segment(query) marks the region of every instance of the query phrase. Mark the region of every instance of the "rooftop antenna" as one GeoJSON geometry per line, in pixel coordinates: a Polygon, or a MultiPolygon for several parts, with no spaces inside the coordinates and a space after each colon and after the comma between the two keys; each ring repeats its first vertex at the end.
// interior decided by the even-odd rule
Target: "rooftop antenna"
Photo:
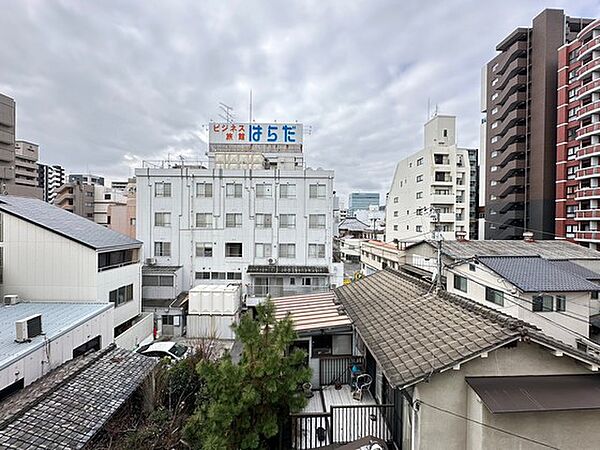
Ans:
{"type": "Polygon", "coordinates": [[[252,122],[253,108],[253,96],[252,89],[250,89],[249,96],[249,124],[253,123],[252,122]]]}
{"type": "Polygon", "coordinates": [[[429,97],[428,96],[427,103],[427,112],[426,121],[430,121],[429,120],[431,117],[430,111],[431,101],[429,97]]]}
{"type": "Polygon", "coordinates": [[[223,113],[219,113],[219,115],[225,122],[229,124],[233,123],[233,108],[222,102],[219,102],[219,107],[223,113]]]}

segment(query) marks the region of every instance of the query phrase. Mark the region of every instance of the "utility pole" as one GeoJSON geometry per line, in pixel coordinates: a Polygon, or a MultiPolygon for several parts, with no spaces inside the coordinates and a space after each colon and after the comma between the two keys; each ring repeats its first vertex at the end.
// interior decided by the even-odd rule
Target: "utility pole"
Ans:
{"type": "Polygon", "coordinates": [[[436,269],[437,271],[435,283],[435,292],[437,293],[442,290],[442,267],[443,269],[442,260],[442,236],[440,228],[440,209],[431,207],[430,212],[430,217],[435,220],[435,227],[433,237],[437,244],[437,256],[436,269]]]}

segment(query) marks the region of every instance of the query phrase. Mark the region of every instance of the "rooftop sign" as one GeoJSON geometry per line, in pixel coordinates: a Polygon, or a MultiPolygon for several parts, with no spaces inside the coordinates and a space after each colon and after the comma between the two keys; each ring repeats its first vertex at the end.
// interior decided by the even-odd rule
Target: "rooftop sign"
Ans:
{"type": "Polygon", "coordinates": [[[249,124],[245,123],[209,123],[209,144],[302,144],[303,140],[303,125],[295,123],[253,123],[249,124]]]}

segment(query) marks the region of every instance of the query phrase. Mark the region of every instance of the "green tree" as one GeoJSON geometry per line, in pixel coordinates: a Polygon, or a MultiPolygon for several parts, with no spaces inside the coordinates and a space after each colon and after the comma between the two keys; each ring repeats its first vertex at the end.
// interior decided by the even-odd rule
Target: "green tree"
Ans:
{"type": "Polygon", "coordinates": [[[296,336],[290,317],[280,321],[275,320],[273,303],[268,299],[257,308],[257,316],[254,320],[249,314],[243,316],[239,324],[233,328],[243,347],[240,362],[236,365],[228,354],[218,362],[201,361],[196,368],[204,386],[200,395],[205,398],[188,421],[184,433],[187,443],[196,449],[213,450],[263,449],[268,447],[268,441],[277,435],[286,421],[290,412],[298,412],[305,404],[306,400],[299,387],[311,379],[311,370],[303,365],[305,353],[299,350],[288,351],[296,336]]]}

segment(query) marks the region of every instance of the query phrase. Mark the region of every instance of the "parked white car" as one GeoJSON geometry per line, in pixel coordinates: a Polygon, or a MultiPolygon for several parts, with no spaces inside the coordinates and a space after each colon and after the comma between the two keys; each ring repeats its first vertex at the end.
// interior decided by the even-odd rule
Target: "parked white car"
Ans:
{"type": "Polygon", "coordinates": [[[136,351],[146,356],[162,358],[169,358],[175,361],[179,361],[188,356],[190,352],[188,347],[180,343],[170,342],[156,342],[151,344],[143,345],[136,351]]]}

